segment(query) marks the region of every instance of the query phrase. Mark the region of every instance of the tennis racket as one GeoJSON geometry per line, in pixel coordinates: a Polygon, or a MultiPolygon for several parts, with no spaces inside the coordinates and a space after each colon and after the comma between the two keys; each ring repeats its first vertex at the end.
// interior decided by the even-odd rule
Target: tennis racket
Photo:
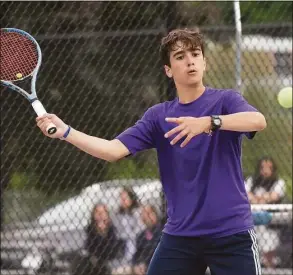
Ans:
{"type": "MultiPolygon", "coordinates": [[[[36,80],[42,60],[42,55],[41,50],[36,40],[29,34],[25,31],[13,28],[1,28],[0,33],[0,58],[1,64],[0,77],[1,85],[6,86],[9,90],[17,92],[26,98],[31,104],[34,110],[39,117],[47,113],[44,107],[37,97],[36,90],[36,80]],[[31,79],[31,94],[18,86],[21,82],[28,79],[31,79]]],[[[46,129],[48,134],[54,134],[57,130],[56,126],[51,123],[46,129]]]]}

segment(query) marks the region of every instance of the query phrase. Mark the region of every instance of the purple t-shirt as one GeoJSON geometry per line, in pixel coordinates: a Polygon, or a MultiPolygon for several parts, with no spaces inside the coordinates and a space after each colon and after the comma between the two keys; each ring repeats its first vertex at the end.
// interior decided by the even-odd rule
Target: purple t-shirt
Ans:
{"type": "Polygon", "coordinates": [[[185,104],[180,103],[177,98],[173,100],[158,104],[148,109],[144,115],[134,126],[129,128],[117,137],[129,150],[132,155],[145,149],[156,148],[158,157],[160,175],[167,202],[167,222],[163,231],[168,234],[180,236],[201,236],[208,235],[214,237],[230,235],[252,228],[253,222],[249,203],[244,184],[241,162],[241,143],[243,134],[252,139],[255,132],[245,133],[220,130],[210,136],[206,134],[201,134],[193,138],[184,148],[179,147],[182,140],[172,146],[170,142],[175,136],[165,139],[164,134],[177,125],[165,121],[165,117],[174,117],[187,116],[198,117],[214,115],[225,115],[239,112],[256,111],[240,94],[233,90],[226,90],[206,88],[203,94],[193,102],[185,104]]]}

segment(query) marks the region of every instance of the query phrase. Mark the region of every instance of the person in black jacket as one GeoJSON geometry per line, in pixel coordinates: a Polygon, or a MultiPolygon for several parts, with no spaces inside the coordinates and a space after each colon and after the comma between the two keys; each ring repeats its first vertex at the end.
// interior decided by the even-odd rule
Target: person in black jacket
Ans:
{"type": "Polygon", "coordinates": [[[123,241],[117,238],[117,236],[114,227],[110,218],[108,210],[106,206],[102,204],[97,204],[93,209],[91,217],[91,221],[86,229],[86,233],[87,237],[85,242],[85,246],[86,256],[82,258],[81,262],[74,264],[73,271],[73,275],[107,275],[111,274],[108,265],[109,261],[117,257],[119,253],[123,247],[123,241]]]}
{"type": "Polygon", "coordinates": [[[151,260],[153,254],[160,239],[161,235],[162,228],[156,209],[153,205],[146,205],[142,207],[141,214],[141,218],[146,227],[146,229],[139,234],[136,241],[137,250],[133,257],[133,271],[134,275],[144,275],[151,260]]]}

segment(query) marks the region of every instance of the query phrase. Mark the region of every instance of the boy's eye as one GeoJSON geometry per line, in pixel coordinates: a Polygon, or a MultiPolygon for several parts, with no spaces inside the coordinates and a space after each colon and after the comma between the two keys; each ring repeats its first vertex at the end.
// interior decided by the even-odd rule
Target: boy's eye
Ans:
{"type": "Polygon", "coordinates": [[[195,57],[199,56],[199,53],[193,53],[193,57],[194,55],[195,57]]]}
{"type": "Polygon", "coordinates": [[[180,55],[175,58],[178,60],[182,60],[183,59],[183,55],[180,55]]]}

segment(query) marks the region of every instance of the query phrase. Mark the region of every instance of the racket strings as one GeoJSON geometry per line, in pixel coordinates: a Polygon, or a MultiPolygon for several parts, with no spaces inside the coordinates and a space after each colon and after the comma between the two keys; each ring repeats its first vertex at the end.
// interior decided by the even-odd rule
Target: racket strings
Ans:
{"type": "Polygon", "coordinates": [[[0,57],[1,63],[0,80],[13,81],[22,79],[32,74],[37,65],[38,59],[38,55],[36,47],[34,43],[28,38],[23,35],[17,33],[11,32],[0,32],[0,57]]]}

